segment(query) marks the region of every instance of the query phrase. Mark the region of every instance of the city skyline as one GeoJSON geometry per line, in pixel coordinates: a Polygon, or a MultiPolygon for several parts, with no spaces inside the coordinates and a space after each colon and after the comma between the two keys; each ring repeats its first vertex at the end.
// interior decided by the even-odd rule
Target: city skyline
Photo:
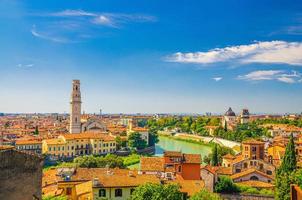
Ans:
{"type": "Polygon", "coordinates": [[[69,112],[69,103],[72,79],[81,79],[83,110],[88,113],[98,113],[100,108],[106,113],[224,113],[230,106],[238,114],[242,108],[248,108],[251,113],[300,113],[302,98],[302,72],[300,68],[302,63],[302,3],[298,1],[254,1],[248,2],[226,1],[192,1],[189,6],[185,1],[176,1],[172,4],[167,1],[92,1],[88,2],[76,1],[72,4],[63,2],[2,0],[0,6],[0,24],[4,27],[1,31],[0,87],[1,94],[0,103],[0,112],[13,113],[58,113],[69,112]]]}

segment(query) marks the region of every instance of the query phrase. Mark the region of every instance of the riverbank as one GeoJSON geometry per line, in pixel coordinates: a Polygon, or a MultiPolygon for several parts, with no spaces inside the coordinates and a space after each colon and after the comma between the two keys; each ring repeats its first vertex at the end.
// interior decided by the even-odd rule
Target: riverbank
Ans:
{"type": "Polygon", "coordinates": [[[201,136],[183,133],[178,133],[172,136],[173,135],[169,134],[159,132],[160,135],[164,137],[168,137],[175,140],[183,141],[201,145],[212,146],[211,143],[215,143],[220,145],[226,147],[233,149],[236,153],[239,153],[240,151],[241,144],[237,142],[232,141],[220,138],[212,137],[201,136]]]}

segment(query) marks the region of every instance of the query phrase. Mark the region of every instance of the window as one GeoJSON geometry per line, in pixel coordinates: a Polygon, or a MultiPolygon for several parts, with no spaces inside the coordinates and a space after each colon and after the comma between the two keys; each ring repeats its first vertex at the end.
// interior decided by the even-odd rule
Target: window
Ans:
{"type": "Polygon", "coordinates": [[[252,147],[252,151],[256,152],[254,151],[256,151],[256,147],[252,147]]]}
{"type": "Polygon", "coordinates": [[[248,166],[248,164],[246,163],[244,163],[244,168],[247,168],[248,166]]]}
{"type": "Polygon", "coordinates": [[[64,151],[64,147],[62,147],[62,151],[64,151]]]}
{"type": "Polygon", "coordinates": [[[58,147],[58,151],[60,151],[60,147],[58,147]]]}
{"type": "Polygon", "coordinates": [[[272,171],[271,170],[267,170],[267,174],[270,175],[272,175],[272,171]]]}
{"type": "Polygon", "coordinates": [[[135,190],[136,189],[132,188],[130,190],[130,195],[132,195],[135,190]]]}
{"type": "Polygon", "coordinates": [[[178,166],[178,172],[181,172],[181,166],[178,166]]]}
{"type": "Polygon", "coordinates": [[[106,197],[106,190],[104,189],[100,189],[99,192],[99,197],[106,197]]]}
{"type": "Polygon", "coordinates": [[[115,197],[122,197],[122,189],[115,189],[115,197]]]}
{"type": "Polygon", "coordinates": [[[258,180],[260,179],[256,176],[253,176],[249,179],[252,180],[258,180]]]}
{"type": "Polygon", "coordinates": [[[51,151],[51,147],[49,147],[49,151],[51,151]]]}
{"type": "Polygon", "coordinates": [[[72,193],[72,188],[68,187],[66,189],[66,195],[71,195],[72,193]]]}

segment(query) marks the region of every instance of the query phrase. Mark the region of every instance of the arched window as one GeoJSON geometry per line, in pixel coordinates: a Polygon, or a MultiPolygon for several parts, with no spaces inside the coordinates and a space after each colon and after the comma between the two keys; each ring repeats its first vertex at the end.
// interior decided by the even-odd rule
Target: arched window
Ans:
{"type": "Polygon", "coordinates": [[[249,179],[252,180],[258,180],[260,179],[256,176],[253,176],[249,179]]]}
{"type": "Polygon", "coordinates": [[[77,117],[75,117],[75,123],[77,123],[77,117]]]}

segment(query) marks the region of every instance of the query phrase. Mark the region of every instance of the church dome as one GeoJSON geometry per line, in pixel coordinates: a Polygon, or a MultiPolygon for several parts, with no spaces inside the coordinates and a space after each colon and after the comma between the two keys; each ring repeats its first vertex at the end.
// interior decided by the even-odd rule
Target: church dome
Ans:
{"type": "Polygon", "coordinates": [[[233,112],[231,107],[230,106],[228,110],[225,114],[225,116],[236,116],[234,112],[233,112]]]}

